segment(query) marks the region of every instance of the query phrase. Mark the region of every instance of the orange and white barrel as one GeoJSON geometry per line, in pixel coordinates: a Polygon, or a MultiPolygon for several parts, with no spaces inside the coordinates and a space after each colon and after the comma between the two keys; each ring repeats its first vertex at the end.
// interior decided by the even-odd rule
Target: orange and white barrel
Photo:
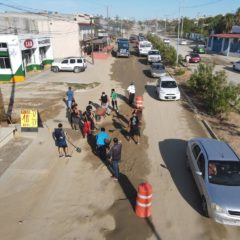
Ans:
{"type": "Polygon", "coordinates": [[[141,218],[145,218],[150,217],[151,213],[152,197],[152,188],[151,184],[147,183],[141,183],[138,187],[138,192],[136,201],[135,212],[137,216],[141,218]]]}
{"type": "Polygon", "coordinates": [[[141,96],[137,96],[136,99],[135,103],[136,101],[136,108],[141,109],[143,108],[143,97],[141,96]]]}

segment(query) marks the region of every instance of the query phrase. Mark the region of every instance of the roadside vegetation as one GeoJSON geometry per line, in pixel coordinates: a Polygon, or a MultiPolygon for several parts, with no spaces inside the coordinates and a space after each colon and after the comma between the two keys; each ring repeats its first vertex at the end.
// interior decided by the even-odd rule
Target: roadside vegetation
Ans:
{"type": "Polygon", "coordinates": [[[194,93],[200,97],[201,101],[203,101],[205,106],[208,113],[212,115],[216,115],[221,118],[225,118],[228,116],[229,112],[237,108],[239,108],[240,104],[240,85],[235,85],[228,83],[225,71],[214,72],[214,64],[199,64],[198,68],[194,72],[188,81],[188,85],[194,93]]]}
{"type": "Polygon", "coordinates": [[[159,37],[149,34],[148,33],[147,38],[153,45],[154,47],[155,48],[160,51],[160,52],[162,59],[162,60],[165,65],[174,66],[176,63],[177,54],[175,48],[172,46],[164,43],[159,37]]]}

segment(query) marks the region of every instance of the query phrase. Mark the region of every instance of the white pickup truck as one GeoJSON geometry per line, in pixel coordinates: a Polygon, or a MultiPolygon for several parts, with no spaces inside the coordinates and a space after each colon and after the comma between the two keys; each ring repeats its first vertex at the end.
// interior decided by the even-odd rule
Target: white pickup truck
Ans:
{"type": "Polygon", "coordinates": [[[149,51],[147,57],[147,64],[156,63],[160,62],[161,61],[161,57],[160,53],[157,49],[153,49],[149,51]]]}
{"type": "Polygon", "coordinates": [[[139,44],[138,48],[138,52],[139,56],[147,56],[149,51],[152,49],[152,45],[151,42],[147,41],[140,41],[139,44]]]}

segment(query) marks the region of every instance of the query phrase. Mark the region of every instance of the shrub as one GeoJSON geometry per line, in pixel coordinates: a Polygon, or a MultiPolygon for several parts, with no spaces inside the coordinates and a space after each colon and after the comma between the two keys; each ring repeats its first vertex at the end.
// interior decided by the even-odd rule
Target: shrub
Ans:
{"type": "Polygon", "coordinates": [[[177,68],[175,71],[175,75],[179,76],[184,74],[185,73],[185,69],[183,68],[177,68]]]}
{"type": "Polygon", "coordinates": [[[165,63],[163,64],[174,66],[176,63],[177,54],[175,48],[169,45],[166,45],[159,37],[148,34],[147,37],[148,40],[153,44],[154,48],[158,49],[160,52],[162,59],[162,61],[165,63]]]}
{"type": "Polygon", "coordinates": [[[213,72],[214,68],[214,64],[200,64],[193,74],[187,84],[197,93],[201,96],[203,100],[206,104],[207,110],[212,114],[219,114],[220,116],[227,115],[231,111],[234,106],[238,106],[239,102],[240,86],[236,86],[228,83],[225,71],[220,71],[215,73],[213,72]]]}

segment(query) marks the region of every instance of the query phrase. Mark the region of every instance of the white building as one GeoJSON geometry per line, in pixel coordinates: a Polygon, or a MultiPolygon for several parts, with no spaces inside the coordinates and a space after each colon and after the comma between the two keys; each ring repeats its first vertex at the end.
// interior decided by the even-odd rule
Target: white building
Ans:
{"type": "Polygon", "coordinates": [[[26,79],[23,77],[16,77],[16,70],[22,65],[23,72],[35,69],[41,69],[42,65],[49,64],[56,58],[62,58],[70,56],[82,56],[82,48],[81,43],[87,38],[91,37],[92,20],[91,16],[84,14],[74,14],[38,13],[34,14],[26,13],[19,13],[7,12],[5,13],[0,13],[0,19],[1,23],[0,28],[0,81],[15,81],[26,79]],[[18,52],[18,58],[21,59],[21,63],[11,55],[12,52],[11,41],[15,41],[15,44],[19,44],[13,50],[18,52]],[[11,70],[9,67],[8,60],[11,64],[11,70]]]}

